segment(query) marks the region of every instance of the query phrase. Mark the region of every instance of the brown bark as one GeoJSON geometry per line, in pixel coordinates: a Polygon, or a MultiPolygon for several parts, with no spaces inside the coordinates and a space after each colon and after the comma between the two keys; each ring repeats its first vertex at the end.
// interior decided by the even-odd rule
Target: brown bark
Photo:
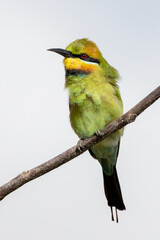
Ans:
{"type": "MultiPolygon", "coordinates": [[[[136,105],[130,110],[119,118],[113,122],[106,126],[104,130],[100,132],[99,136],[94,136],[90,138],[86,139],[82,142],[81,143],[81,149],[77,148],[77,145],[74,146],[66,151],[46,162],[30,170],[26,171],[23,172],[2,186],[0,188],[0,200],[1,200],[9,194],[26,183],[45,174],[54,169],[69,161],[78,156],[87,150],[95,144],[101,141],[106,137],[112,133],[122,128],[128,124],[134,121],[137,117],[140,114],[160,97],[160,86],[159,86],[146,97],[136,105]]],[[[157,127],[159,127],[158,124],[157,127]]]]}

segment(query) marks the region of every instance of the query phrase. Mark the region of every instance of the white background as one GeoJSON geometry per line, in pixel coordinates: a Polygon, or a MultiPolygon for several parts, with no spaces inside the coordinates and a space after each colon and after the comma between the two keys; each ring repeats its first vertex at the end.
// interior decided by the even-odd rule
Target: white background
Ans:
{"type": "MultiPolygon", "coordinates": [[[[79,38],[86,37],[94,41],[98,46],[109,63],[119,70],[121,77],[120,88],[124,104],[125,112],[158,86],[160,81],[160,0],[137,0],[133,1],[123,0],[76,1],[48,0],[12,0],[0,0],[0,184],[3,184],[23,171],[30,169],[50,159],[75,144],[78,139],[72,130],[69,122],[68,95],[64,88],[64,69],[61,56],[45,50],[54,47],[64,48],[71,42],[79,38]]],[[[0,239],[6,240],[51,239],[60,240],[64,239],[75,240],[120,239],[127,240],[152,239],[156,240],[160,239],[159,217],[160,213],[160,177],[159,173],[160,165],[160,104],[159,100],[142,114],[141,114],[134,123],[126,127],[121,143],[121,147],[118,162],[118,170],[120,181],[127,210],[119,213],[120,222],[118,224],[111,222],[110,210],[106,203],[104,195],[101,168],[88,152],[44,176],[25,185],[5,198],[0,204],[0,239]]]]}

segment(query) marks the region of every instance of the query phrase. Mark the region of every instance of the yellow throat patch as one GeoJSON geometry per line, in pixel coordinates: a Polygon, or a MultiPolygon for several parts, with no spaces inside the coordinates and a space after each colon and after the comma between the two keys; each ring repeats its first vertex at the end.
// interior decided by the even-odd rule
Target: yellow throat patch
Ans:
{"type": "Polygon", "coordinates": [[[65,69],[68,70],[79,70],[87,73],[88,72],[92,72],[98,70],[100,68],[98,64],[96,63],[95,63],[84,61],[78,58],[65,58],[64,61],[65,69]]]}

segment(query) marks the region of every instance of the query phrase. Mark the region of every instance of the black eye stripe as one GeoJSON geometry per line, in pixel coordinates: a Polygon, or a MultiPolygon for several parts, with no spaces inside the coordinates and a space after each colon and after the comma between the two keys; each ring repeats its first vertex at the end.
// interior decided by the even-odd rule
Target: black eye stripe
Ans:
{"type": "Polygon", "coordinates": [[[73,58],[77,58],[81,59],[85,61],[96,63],[100,64],[100,61],[98,59],[90,57],[86,54],[85,53],[79,54],[74,54],[70,52],[70,56],[67,56],[73,58]],[[85,58],[81,56],[85,55],[85,58]]]}
{"type": "Polygon", "coordinates": [[[82,54],[80,55],[73,54],[75,58],[79,58],[85,61],[87,61],[97,63],[99,64],[101,62],[99,60],[88,56],[87,54],[87,56],[84,60],[84,58],[82,58],[82,54]]]}

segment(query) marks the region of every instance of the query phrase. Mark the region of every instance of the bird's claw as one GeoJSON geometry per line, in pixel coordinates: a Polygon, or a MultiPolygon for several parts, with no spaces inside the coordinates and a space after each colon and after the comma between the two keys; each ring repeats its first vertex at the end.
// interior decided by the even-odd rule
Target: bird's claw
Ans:
{"type": "Polygon", "coordinates": [[[80,152],[82,152],[82,147],[83,139],[80,139],[77,143],[77,150],[80,152]]]}
{"type": "Polygon", "coordinates": [[[102,137],[101,136],[101,132],[98,130],[95,134],[97,137],[98,138],[102,137]]]}

